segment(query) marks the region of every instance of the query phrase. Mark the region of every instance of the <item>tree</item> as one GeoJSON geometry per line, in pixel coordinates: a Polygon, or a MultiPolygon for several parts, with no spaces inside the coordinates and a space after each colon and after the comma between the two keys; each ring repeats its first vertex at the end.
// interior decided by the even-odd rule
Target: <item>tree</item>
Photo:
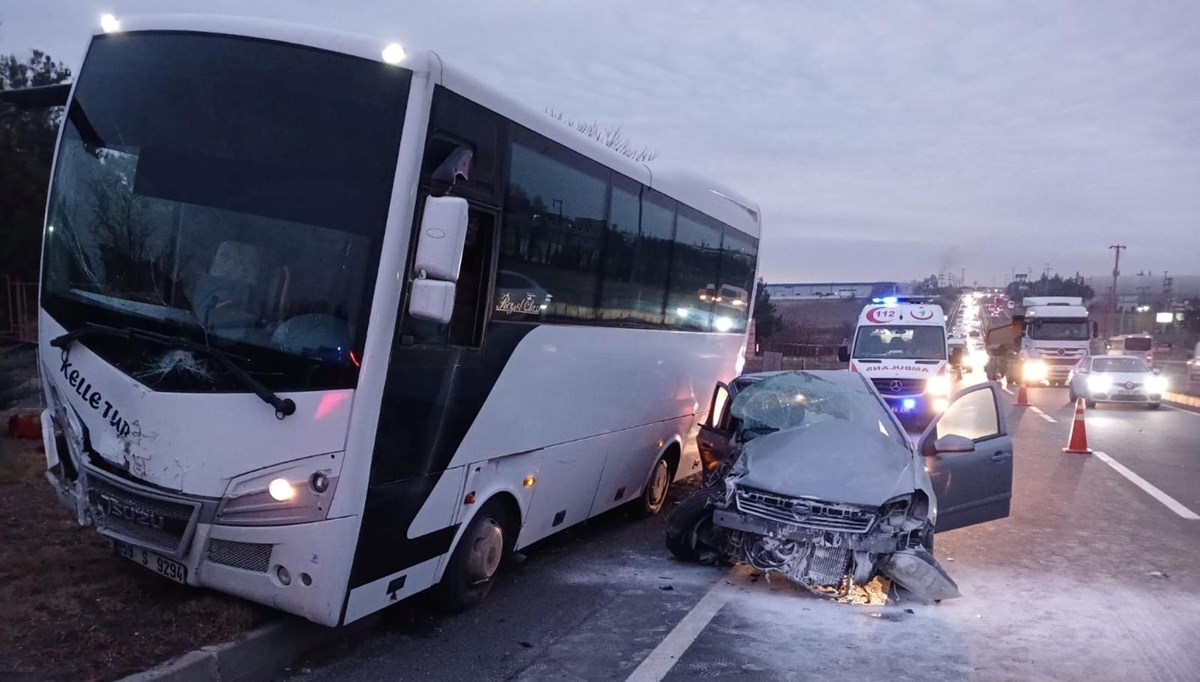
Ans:
{"type": "Polygon", "coordinates": [[[1044,273],[1040,279],[1032,282],[1014,281],[1007,286],[1006,293],[1011,299],[1019,301],[1026,296],[1061,296],[1078,297],[1086,301],[1095,297],[1094,291],[1080,274],[1076,273],[1073,277],[1065,278],[1057,274],[1050,276],[1044,273]]]}
{"type": "Polygon", "coordinates": [[[655,160],[658,156],[658,152],[645,147],[637,148],[624,134],[621,125],[603,127],[596,121],[588,122],[567,118],[563,113],[547,107],[546,112],[551,118],[564,124],[637,162],[645,163],[655,160]]]}
{"type": "MultiPolygon", "coordinates": [[[[35,281],[37,277],[43,216],[46,204],[46,194],[57,131],[62,113],[60,108],[0,112],[0,245],[0,275],[7,275],[16,280],[35,281]]],[[[25,61],[15,55],[0,56],[0,90],[51,85],[71,78],[70,69],[40,51],[34,50],[25,61]]]]}
{"type": "Polygon", "coordinates": [[[760,279],[757,285],[753,317],[755,325],[755,332],[757,340],[764,340],[772,336],[783,328],[783,321],[771,299],[768,291],[764,282],[760,279]]]}

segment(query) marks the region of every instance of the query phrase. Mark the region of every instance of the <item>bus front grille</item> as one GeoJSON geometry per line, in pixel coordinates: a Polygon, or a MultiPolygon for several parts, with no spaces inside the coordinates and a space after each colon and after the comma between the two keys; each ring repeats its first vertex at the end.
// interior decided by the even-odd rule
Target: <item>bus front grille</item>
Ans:
{"type": "Polygon", "coordinates": [[[108,536],[178,557],[184,553],[199,512],[199,505],[154,492],[138,490],[122,481],[118,481],[99,474],[93,469],[88,469],[87,484],[89,505],[97,530],[108,536]]]}

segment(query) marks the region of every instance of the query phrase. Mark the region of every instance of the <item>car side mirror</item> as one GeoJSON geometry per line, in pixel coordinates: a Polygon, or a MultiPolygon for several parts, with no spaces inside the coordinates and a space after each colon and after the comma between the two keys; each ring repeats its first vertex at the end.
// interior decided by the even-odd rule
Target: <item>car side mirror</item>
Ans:
{"type": "Polygon", "coordinates": [[[846,346],[840,346],[838,350],[838,357],[839,361],[844,363],[849,362],[850,358],[850,349],[846,346]]]}
{"type": "Polygon", "coordinates": [[[457,197],[427,197],[419,232],[417,250],[414,266],[417,277],[413,280],[409,303],[409,312],[412,317],[445,324],[450,321],[454,306],[456,283],[460,270],[468,224],[469,207],[465,199],[457,197]]]}
{"type": "Polygon", "coordinates": [[[952,454],[969,453],[975,451],[975,444],[971,439],[955,434],[948,434],[939,438],[933,443],[931,455],[942,454],[952,454]]]}

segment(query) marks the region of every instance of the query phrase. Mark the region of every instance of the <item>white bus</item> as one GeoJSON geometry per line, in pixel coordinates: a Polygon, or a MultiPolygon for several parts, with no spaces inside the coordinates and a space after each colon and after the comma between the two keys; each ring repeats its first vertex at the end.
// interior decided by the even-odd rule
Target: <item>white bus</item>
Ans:
{"type": "Polygon", "coordinates": [[[118,553],[173,580],[232,593],[330,626],[346,623],[433,586],[450,608],[465,608],[485,596],[502,555],[626,502],[649,514],[659,511],[671,481],[700,471],[692,437],[715,383],[739,372],[749,305],[716,309],[695,294],[711,283],[753,292],[760,225],[758,207],[733,191],[630,161],[457,71],[433,53],[323,30],[237,18],[163,17],[119,21],[107,17],[71,90],[56,155],[44,232],[39,343],[48,407],[43,422],[50,481],[79,520],[113,539],[118,553]]]}

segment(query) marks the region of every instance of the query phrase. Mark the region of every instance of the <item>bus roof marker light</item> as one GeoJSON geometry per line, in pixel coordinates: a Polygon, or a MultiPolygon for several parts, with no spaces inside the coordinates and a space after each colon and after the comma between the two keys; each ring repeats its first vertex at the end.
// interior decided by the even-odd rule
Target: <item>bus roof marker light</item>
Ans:
{"type": "Polygon", "coordinates": [[[406,52],[400,44],[396,43],[389,43],[382,51],[381,55],[384,62],[393,65],[397,65],[403,62],[406,57],[406,52]]]}
{"type": "Polygon", "coordinates": [[[114,15],[107,13],[100,16],[100,27],[104,33],[114,33],[120,31],[120,23],[114,15]]]}

